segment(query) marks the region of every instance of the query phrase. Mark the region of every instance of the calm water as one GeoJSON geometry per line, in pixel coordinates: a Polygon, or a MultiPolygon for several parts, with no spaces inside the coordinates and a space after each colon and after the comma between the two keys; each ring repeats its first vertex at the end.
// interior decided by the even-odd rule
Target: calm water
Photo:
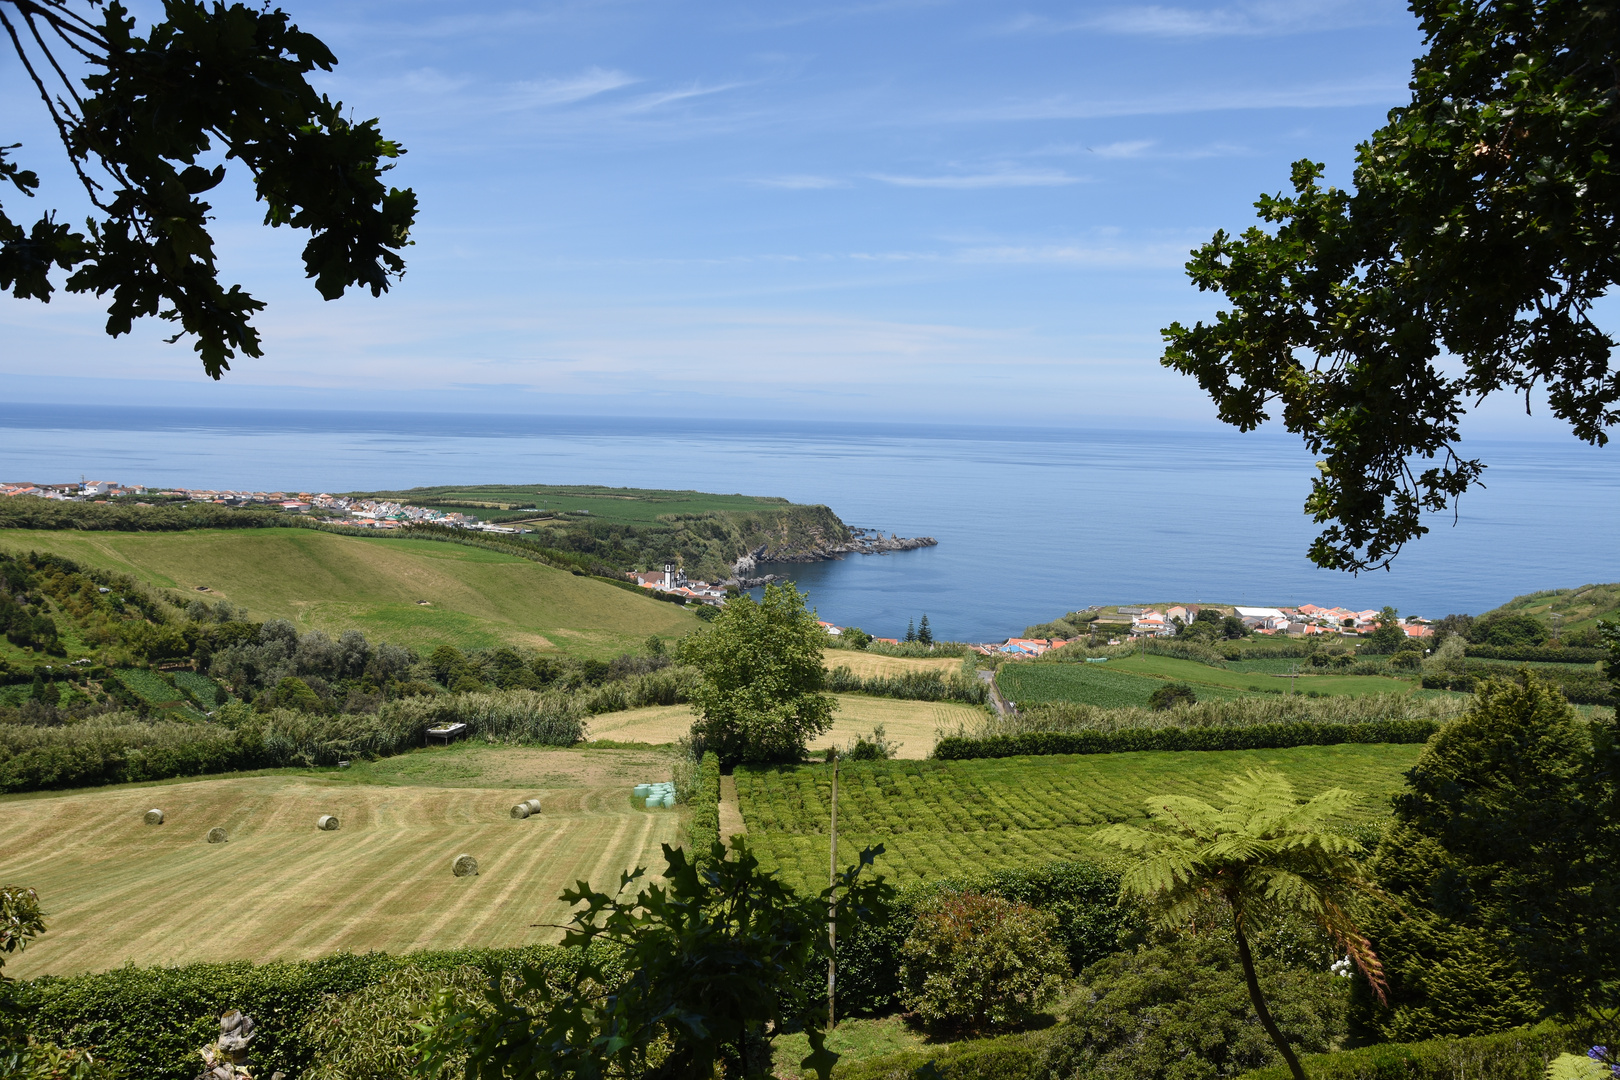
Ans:
{"type": "Polygon", "coordinates": [[[618,419],[139,409],[0,404],[0,479],[57,482],[84,477],[153,485],[338,491],[471,482],[591,483],[780,495],[799,502],[827,503],[848,523],[940,540],[936,549],[789,568],[825,618],[891,636],[925,611],[938,637],[995,639],[1087,604],[1177,600],[1376,607],[1391,603],[1405,613],[1480,612],[1524,591],[1620,579],[1620,482],[1613,449],[1595,450],[1573,443],[1473,442],[1471,451],[1487,460],[1489,489],[1468,495],[1455,528],[1449,515],[1432,520],[1433,533],[1403,554],[1395,571],[1357,577],[1315,569],[1303,555],[1315,530],[1299,511],[1309,485],[1310,459],[1286,436],[1206,432],[1025,429],[618,419]]]}

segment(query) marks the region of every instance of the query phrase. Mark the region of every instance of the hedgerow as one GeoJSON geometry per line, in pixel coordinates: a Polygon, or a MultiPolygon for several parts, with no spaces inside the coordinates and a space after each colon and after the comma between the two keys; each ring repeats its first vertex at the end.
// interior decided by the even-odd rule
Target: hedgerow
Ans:
{"type": "Polygon", "coordinates": [[[1461,714],[1467,706],[1467,699],[1389,693],[1372,695],[1311,698],[1301,695],[1274,695],[1206,700],[1161,711],[1146,708],[1110,709],[1070,702],[1035,703],[1022,706],[1016,715],[989,717],[952,733],[974,738],[1048,731],[1071,732],[1111,732],[1140,729],[1185,728],[1234,728],[1297,723],[1356,724],[1378,721],[1420,719],[1442,722],[1461,714]]]}
{"type": "MultiPolygon", "coordinates": [[[[1563,1052],[1585,1054],[1592,1036],[1548,1022],[1533,1028],[1522,1028],[1487,1036],[1408,1043],[1385,1043],[1354,1050],[1301,1057],[1301,1063],[1312,1080],[1472,1080],[1477,1077],[1488,1077],[1492,1080],[1544,1080],[1548,1063],[1563,1052]]],[[[1239,1080],[1289,1080],[1288,1067],[1280,1065],[1245,1073],[1239,1080]]]]}
{"type": "Polygon", "coordinates": [[[1469,658],[1496,660],[1580,664],[1592,664],[1608,659],[1608,651],[1602,648],[1546,645],[1542,646],[1502,646],[1468,644],[1464,654],[1469,658]]]}
{"type": "Polygon", "coordinates": [[[953,736],[942,738],[936,744],[931,757],[940,760],[1067,754],[1101,754],[1143,751],[1194,751],[1264,749],[1353,743],[1423,743],[1440,728],[1437,722],[1429,720],[1397,720],[1350,724],[1301,723],[1224,728],[1206,727],[1177,727],[1125,729],[1111,732],[1035,732],[975,739],[953,736]]]}
{"type": "Polygon", "coordinates": [[[856,676],[847,666],[839,666],[827,674],[824,689],[833,693],[855,692],[900,699],[930,701],[957,701],[975,705],[985,705],[989,699],[989,684],[977,679],[968,679],[954,674],[948,678],[937,672],[909,672],[899,675],[866,677],[856,676]]]}
{"type": "Polygon", "coordinates": [[[690,848],[697,858],[703,858],[710,852],[712,844],[721,839],[719,832],[720,765],[718,756],[712,751],[705,754],[699,767],[694,792],[690,800],[691,816],[688,825],[690,848]]]}

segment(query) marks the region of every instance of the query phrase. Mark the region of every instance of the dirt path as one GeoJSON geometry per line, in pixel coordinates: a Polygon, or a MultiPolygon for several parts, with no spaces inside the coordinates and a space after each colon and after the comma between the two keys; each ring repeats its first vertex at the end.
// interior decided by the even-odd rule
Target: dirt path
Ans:
{"type": "Polygon", "coordinates": [[[741,812],[734,775],[722,775],[720,779],[719,830],[722,840],[728,841],[733,835],[747,835],[747,827],[741,812]]]}

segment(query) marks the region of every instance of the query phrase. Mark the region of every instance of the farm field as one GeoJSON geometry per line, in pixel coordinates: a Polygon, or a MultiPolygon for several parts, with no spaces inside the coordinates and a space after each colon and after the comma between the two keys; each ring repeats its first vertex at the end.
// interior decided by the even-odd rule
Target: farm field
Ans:
{"type": "Polygon", "coordinates": [[[1227,698],[1262,693],[1291,692],[1355,696],[1380,693],[1410,693],[1416,688],[1414,682],[1378,676],[1301,673],[1296,682],[1286,675],[1218,668],[1181,658],[1150,655],[1115,658],[1104,664],[1010,664],[1003,667],[996,678],[1005,695],[1017,702],[1028,704],[1063,701],[1107,707],[1145,706],[1152,691],[1170,681],[1192,684],[1199,698],[1227,698]]]}
{"type": "Polygon", "coordinates": [[[698,626],[698,619],[681,608],[507,554],[442,542],[342,536],[306,528],[137,533],[17,530],[0,533],[0,549],[52,551],[86,564],[132,575],[153,586],[189,592],[206,585],[208,600],[226,600],[247,609],[253,619],[286,618],[304,629],[360,629],[369,637],[425,650],[446,643],[467,649],[509,644],[605,657],[640,646],[649,635],[682,636],[698,626]]]}
{"type": "Polygon", "coordinates": [[[637,809],[629,792],[634,783],[669,778],[669,757],[657,752],[522,749],[461,744],[337,770],[297,771],[11,797],[0,801],[0,850],[5,853],[5,880],[36,887],[50,916],[50,931],[27,951],[8,959],[6,974],[22,978],[110,968],[124,963],[177,964],[201,960],[309,958],[344,949],[356,951],[516,945],[556,939],[559,931],[530,924],[565,921],[556,895],[581,877],[598,886],[616,886],[619,871],[639,864],[661,869],[660,844],[682,842],[682,812],[637,809]],[[507,808],[521,796],[539,796],[546,810],[528,821],[510,820],[507,808]],[[463,851],[479,859],[479,877],[453,878],[449,861],[463,851]],[[343,825],[336,833],[316,830],[316,816],[336,814],[343,825]],[[227,829],[229,842],[209,845],[203,835],[215,825],[227,829]],[[141,816],[153,806],[165,810],[164,825],[146,826],[141,816]]]}
{"type": "Polygon", "coordinates": [[[537,509],[524,516],[514,508],[499,515],[505,517],[533,516],[541,512],[585,513],[594,520],[630,524],[650,524],[663,515],[723,512],[750,512],[777,509],[790,505],[787,500],[779,497],[712,494],[704,492],[605,487],[589,485],[474,485],[420,488],[391,492],[351,493],[365,497],[414,502],[426,500],[475,506],[479,503],[532,505],[537,509]]]}
{"type": "MultiPolygon", "coordinates": [[[[841,704],[831,731],[812,742],[813,753],[835,743],[846,744],[859,735],[871,736],[874,725],[884,724],[888,740],[901,742],[900,758],[922,760],[933,750],[937,729],[955,730],[961,724],[972,724],[983,719],[983,710],[959,703],[910,701],[853,694],[835,695],[841,704]]],[[[671,743],[689,733],[694,716],[688,705],[658,706],[594,716],[588,722],[588,738],[619,742],[661,744],[671,743]]]]}
{"type": "MultiPolygon", "coordinates": [[[[990,759],[955,762],[915,761],[846,764],[840,769],[839,838],[841,856],[880,842],[887,848],[878,866],[894,883],[1072,858],[1112,858],[1112,852],[1091,846],[1089,836],[1105,824],[1144,817],[1143,800],[1165,792],[1212,798],[1230,775],[1267,766],[1289,775],[1303,798],[1338,785],[1363,795],[1361,807],[1345,824],[1374,824],[1388,813],[1388,797],[1400,789],[1422,746],[1363,744],[1259,751],[1167,752],[990,759]]],[[[810,765],[773,769],[738,768],[734,774],[739,805],[753,850],[794,885],[822,887],[827,872],[830,777],[826,766],[810,765]]]]}
{"type": "Polygon", "coordinates": [[[829,671],[841,667],[848,667],[853,674],[864,678],[894,676],[932,672],[947,677],[962,670],[961,658],[917,658],[895,657],[844,649],[828,649],[823,654],[824,665],[829,671]]]}

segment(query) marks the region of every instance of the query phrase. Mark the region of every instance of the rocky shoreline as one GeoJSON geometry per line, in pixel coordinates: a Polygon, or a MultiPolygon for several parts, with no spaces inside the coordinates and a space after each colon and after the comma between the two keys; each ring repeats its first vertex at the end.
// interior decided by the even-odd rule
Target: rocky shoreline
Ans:
{"type": "Polygon", "coordinates": [[[760,563],[774,562],[793,563],[810,563],[840,559],[849,554],[878,555],[936,546],[939,542],[931,537],[902,538],[893,533],[885,537],[880,530],[849,527],[850,539],[845,543],[790,550],[773,550],[767,545],[762,545],[740,557],[733,566],[734,577],[732,583],[743,589],[758,587],[783,579],[781,575],[750,576],[760,563]]]}

